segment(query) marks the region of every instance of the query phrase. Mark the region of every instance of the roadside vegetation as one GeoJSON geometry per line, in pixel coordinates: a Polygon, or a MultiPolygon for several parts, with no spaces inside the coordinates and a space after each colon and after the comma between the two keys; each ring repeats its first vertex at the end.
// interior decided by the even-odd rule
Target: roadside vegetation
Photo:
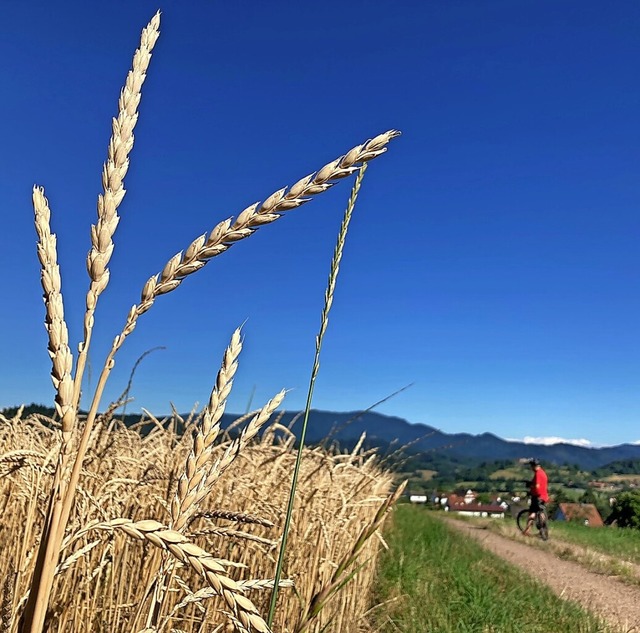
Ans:
{"type": "Polygon", "coordinates": [[[502,536],[551,553],[562,559],[577,562],[589,571],[616,577],[627,584],[640,585],[640,531],[629,528],[606,527],[592,528],[577,522],[554,521],[550,522],[550,539],[544,542],[537,538],[525,538],[519,531],[514,521],[508,518],[503,520],[456,517],[456,519],[472,522],[502,536]]]}
{"type": "Polygon", "coordinates": [[[640,564],[640,530],[629,528],[610,527],[600,528],[591,528],[572,522],[553,522],[551,526],[555,536],[560,539],[589,548],[600,553],[615,557],[624,561],[640,564]]]}
{"type": "Polygon", "coordinates": [[[477,543],[452,530],[434,515],[423,508],[404,504],[399,506],[385,535],[389,549],[381,556],[374,603],[381,605],[370,612],[374,630],[384,633],[414,633],[418,631],[429,631],[434,633],[537,632],[561,631],[565,633],[605,632],[609,630],[600,621],[577,606],[559,598],[548,588],[498,557],[486,551],[477,543]]]}

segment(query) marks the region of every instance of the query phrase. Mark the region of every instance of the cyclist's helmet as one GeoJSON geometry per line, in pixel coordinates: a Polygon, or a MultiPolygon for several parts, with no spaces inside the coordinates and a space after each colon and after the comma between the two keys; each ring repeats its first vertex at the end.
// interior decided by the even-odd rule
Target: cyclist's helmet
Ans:
{"type": "Polygon", "coordinates": [[[540,460],[537,458],[531,458],[528,463],[531,465],[538,466],[540,465],[540,460]]]}

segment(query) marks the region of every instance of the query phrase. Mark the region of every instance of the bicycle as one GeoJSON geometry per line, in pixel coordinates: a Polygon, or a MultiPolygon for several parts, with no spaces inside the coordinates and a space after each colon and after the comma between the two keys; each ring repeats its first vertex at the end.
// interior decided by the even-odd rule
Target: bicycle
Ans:
{"type": "MultiPolygon", "coordinates": [[[[540,538],[544,541],[548,540],[549,536],[547,515],[545,509],[539,509],[536,513],[534,523],[539,533],[540,538]]],[[[524,508],[517,513],[516,520],[519,529],[523,534],[526,529],[529,517],[531,513],[530,508],[524,508]]]]}

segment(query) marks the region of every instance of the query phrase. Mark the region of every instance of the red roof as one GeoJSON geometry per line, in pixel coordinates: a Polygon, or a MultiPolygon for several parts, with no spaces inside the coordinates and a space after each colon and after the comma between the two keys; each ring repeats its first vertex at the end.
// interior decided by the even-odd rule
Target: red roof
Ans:
{"type": "Polygon", "coordinates": [[[592,527],[600,527],[605,525],[595,505],[582,503],[560,503],[559,508],[566,520],[588,522],[588,525],[592,527]]]}

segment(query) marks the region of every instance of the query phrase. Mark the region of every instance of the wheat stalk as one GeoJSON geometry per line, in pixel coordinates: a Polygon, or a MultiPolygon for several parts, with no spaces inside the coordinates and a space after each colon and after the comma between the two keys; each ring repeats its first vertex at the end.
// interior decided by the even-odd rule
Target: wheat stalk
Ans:
{"type": "Polygon", "coordinates": [[[93,317],[98,297],[108,283],[109,273],[107,266],[113,250],[112,238],[119,220],[117,209],[125,194],[122,182],[128,168],[128,155],[133,146],[133,132],[137,119],[137,109],[140,99],[140,91],[150,59],[152,49],[157,39],[160,16],[158,12],[142,32],[140,48],[136,50],[132,67],[120,96],[118,118],[113,120],[113,132],[103,173],[104,194],[98,198],[98,222],[91,230],[92,246],[87,262],[91,284],[86,300],[86,310],[84,322],[84,341],[80,344],[75,379],[71,379],[72,357],[68,345],[68,336],[60,291],[60,277],[55,255],[55,236],[51,235],[49,228],[50,211],[42,189],[34,186],[33,197],[37,229],[40,240],[38,251],[43,267],[42,278],[47,309],[47,328],[49,332],[49,349],[53,362],[52,378],[57,391],[56,406],[62,420],[63,441],[58,468],[52,490],[51,504],[42,538],[30,596],[26,608],[22,628],[24,632],[41,630],[54,576],[56,562],[81,466],[77,460],[67,489],[64,480],[70,444],[79,404],[81,384],[93,327],[93,317]]]}

